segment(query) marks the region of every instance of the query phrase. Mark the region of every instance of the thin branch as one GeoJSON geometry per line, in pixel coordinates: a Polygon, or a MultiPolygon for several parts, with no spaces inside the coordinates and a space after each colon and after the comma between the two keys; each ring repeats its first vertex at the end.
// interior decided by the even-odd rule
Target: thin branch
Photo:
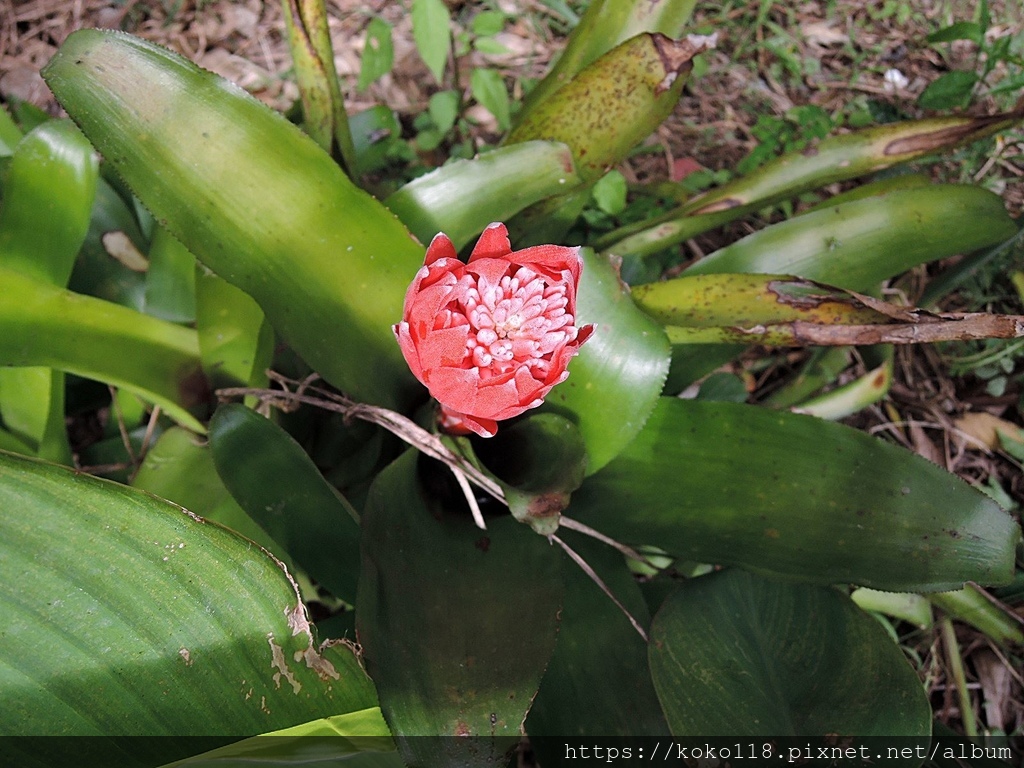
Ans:
{"type": "Polygon", "coordinates": [[[253,396],[266,403],[304,403],[342,414],[349,418],[357,418],[380,426],[427,455],[461,472],[476,485],[499,501],[504,502],[504,495],[500,486],[463,457],[451,451],[440,439],[401,414],[384,408],[356,402],[341,395],[310,386],[305,382],[301,382],[299,391],[246,388],[242,387],[219,389],[216,394],[222,399],[236,397],[253,396]],[[314,392],[317,396],[305,395],[304,391],[314,392]]]}
{"type": "Polygon", "coordinates": [[[161,414],[161,407],[158,405],[154,405],[150,415],[141,445],[138,457],[133,460],[133,468],[129,475],[128,483],[132,483],[141,469],[146,456],[149,450],[152,439],[161,414]]]}
{"type": "Polygon", "coordinates": [[[560,526],[573,530],[597,540],[615,549],[628,558],[635,560],[656,570],[662,570],[644,555],[633,548],[621,543],[574,519],[561,515],[559,519],[560,526]]]}
{"type": "Polygon", "coordinates": [[[648,642],[648,637],[645,631],[627,609],[616,597],[605,583],[577,552],[556,535],[552,534],[548,538],[560,546],[569,556],[613,602],[627,618],[633,627],[645,642],[648,642]]]}
{"type": "Polygon", "coordinates": [[[111,401],[121,440],[130,459],[130,463],[134,465],[137,461],[124,418],[117,396],[117,391],[115,387],[108,385],[108,389],[111,396],[111,401]]]}
{"type": "Polygon", "coordinates": [[[143,456],[147,453],[154,435],[161,413],[161,406],[154,404],[143,439],[140,452],[143,456]]]}
{"type": "Polygon", "coordinates": [[[461,470],[451,466],[450,468],[464,495],[469,506],[474,521],[480,529],[486,530],[486,525],[483,516],[472,489],[465,475],[461,470]]]}

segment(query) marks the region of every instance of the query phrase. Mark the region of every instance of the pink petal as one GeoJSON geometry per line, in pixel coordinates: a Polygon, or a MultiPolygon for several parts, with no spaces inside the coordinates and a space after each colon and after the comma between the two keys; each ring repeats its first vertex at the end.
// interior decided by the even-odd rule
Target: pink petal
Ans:
{"type": "Polygon", "coordinates": [[[497,284],[509,271],[510,263],[507,259],[501,258],[492,258],[488,257],[478,259],[474,262],[466,266],[466,271],[470,273],[474,273],[492,285],[497,284]]]}
{"type": "Polygon", "coordinates": [[[393,330],[395,334],[404,357],[412,372],[417,379],[423,382],[423,371],[415,345],[410,335],[410,327],[408,322],[401,322],[393,326],[393,330]]]}
{"type": "Polygon", "coordinates": [[[486,438],[495,436],[497,429],[497,422],[491,419],[480,419],[454,411],[442,406],[439,421],[441,427],[446,433],[460,435],[472,432],[486,438]]]}
{"type": "Polygon", "coordinates": [[[435,235],[427,249],[424,264],[428,266],[432,264],[439,259],[446,258],[457,259],[457,252],[451,240],[444,233],[440,232],[435,235]]]}
{"type": "Polygon", "coordinates": [[[555,273],[566,271],[571,277],[571,284],[575,290],[582,271],[582,260],[579,247],[568,247],[553,245],[541,245],[528,248],[515,252],[510,259],[516,263],[536,268],[543,267],[547,271],[555,273]]]}
{"type": "Polygon", "coordinates": [[[429,328],[433,326],[433,319],[452,298],[452,293],[456,285],[454,279],[437,283],[421,290],[409,300],[403,314],[406,320],[414,320],[427,322],[429,328]]]}
{"type": "Polygon", "coordinates": [[[471,254],[467,263],[471,263],[480,258],[499,258],[506,259],[511,254],[511,247],[508,235],[507,229],[503,223],[496,222],[487,226],[481,235],[471,254]]]}
{"type": "Polygon", "coordinates": [[[451,260],[443,259],[430,266],[421,267],[406,293],[403,306],[403,317],[408,318],[412,305],[423,291],[437,285],[448,285],[454,287],[464,265],[456,259],[451,260]]]}
{"type": "Polygon", "coordinates": [[[573,343],[575,344],[577,348],[590,338],[596,328],[596,324],[588,324],[578,328],[577,336],[573,343]]]}
{"type": "Polygon", "coordinates": [[[460,366],[466,354],[467,326],[434,330],[427,333],[418,346],[418,358],[423,369],[429,370],[443,366],[460,366]]]}
{"type": "Polygon", "coordinates": [[[500,377],[501,383],[491,384],[496,378],[482,383],[478,369],[440,368],[426,370],[427,384],[432,395],[443,405],[453,410],[480,418],[494,418],[494,414],[518,404],[518,397],[514,382],[511,377],[500,377]]]}

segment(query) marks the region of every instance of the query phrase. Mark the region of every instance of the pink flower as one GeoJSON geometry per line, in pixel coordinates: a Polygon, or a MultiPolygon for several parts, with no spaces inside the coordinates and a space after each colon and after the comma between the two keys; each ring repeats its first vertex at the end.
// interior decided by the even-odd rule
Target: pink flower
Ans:
{"type": "Polygon", "coordinates": [[[575,327],[576,294],[582,268],[579,249],[546,244],[512,252],[505,225],[494,222],[485,229],[466,264],[459,260],[451,240],[440,232],[427,249],[425,262],[406,293],[402,322],[392,327],[412,372],[441,404],[441,426],[449,433],[494,436],[498,421],[511,418],[539,405],[554,386],[568,378],[567,365],[593,331],[594,325],[575,327]]]}

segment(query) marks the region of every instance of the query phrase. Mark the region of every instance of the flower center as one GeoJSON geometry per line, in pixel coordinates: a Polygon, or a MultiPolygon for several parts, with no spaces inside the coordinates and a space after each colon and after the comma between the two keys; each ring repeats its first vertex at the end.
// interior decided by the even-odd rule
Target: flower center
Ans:
{"type": "Polygon", "coordinates": [[[450,313],[445,326],[469,325],[463,367],[478,368],[483,379],[506,373],[523,365],[533,368],[536,375],[542,378],[549,371],[551,354],[562,345],[575,339],[577,334],[573,316],[567,312],[568,300],[565,283],[550,284],[528,267],[520,267],[512,274],[506,274],[496,284],[472,275],[464,275],[453,300],[447,308],[450,313]]]}

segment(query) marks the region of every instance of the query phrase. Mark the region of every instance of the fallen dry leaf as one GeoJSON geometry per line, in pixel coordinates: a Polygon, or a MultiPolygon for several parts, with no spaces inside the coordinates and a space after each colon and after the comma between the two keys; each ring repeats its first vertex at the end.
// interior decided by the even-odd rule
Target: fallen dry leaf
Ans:
{"type": "Polygon", "coordinates": [[[967,446],[976,448],[981,444],[989,450],[995,450],[1000,448],[1000,432],[1019,440],[1020,428],[1013,423],[985,411],[969,412],[954,420],[954,425],[962,433],[978,442],[967,446]]]}
{"type": "Polygon", "coordinates": [[[981,649],[972,656],[983,696],[983,706],[986,722],[989,728],[995,731],[1005,731],[1010,721],[1014,698],[1014,681],[1012,673],[1004,661],[989,649],[981,649]]]}
{"type": "Polygon", "coordinates": [[[842,44],[850,40],[850,36],[844,32],[823,21],[816,21],[801,25],[800,30],[806,41],[813,45],[825,47],[832,45],[842,44]]]}

